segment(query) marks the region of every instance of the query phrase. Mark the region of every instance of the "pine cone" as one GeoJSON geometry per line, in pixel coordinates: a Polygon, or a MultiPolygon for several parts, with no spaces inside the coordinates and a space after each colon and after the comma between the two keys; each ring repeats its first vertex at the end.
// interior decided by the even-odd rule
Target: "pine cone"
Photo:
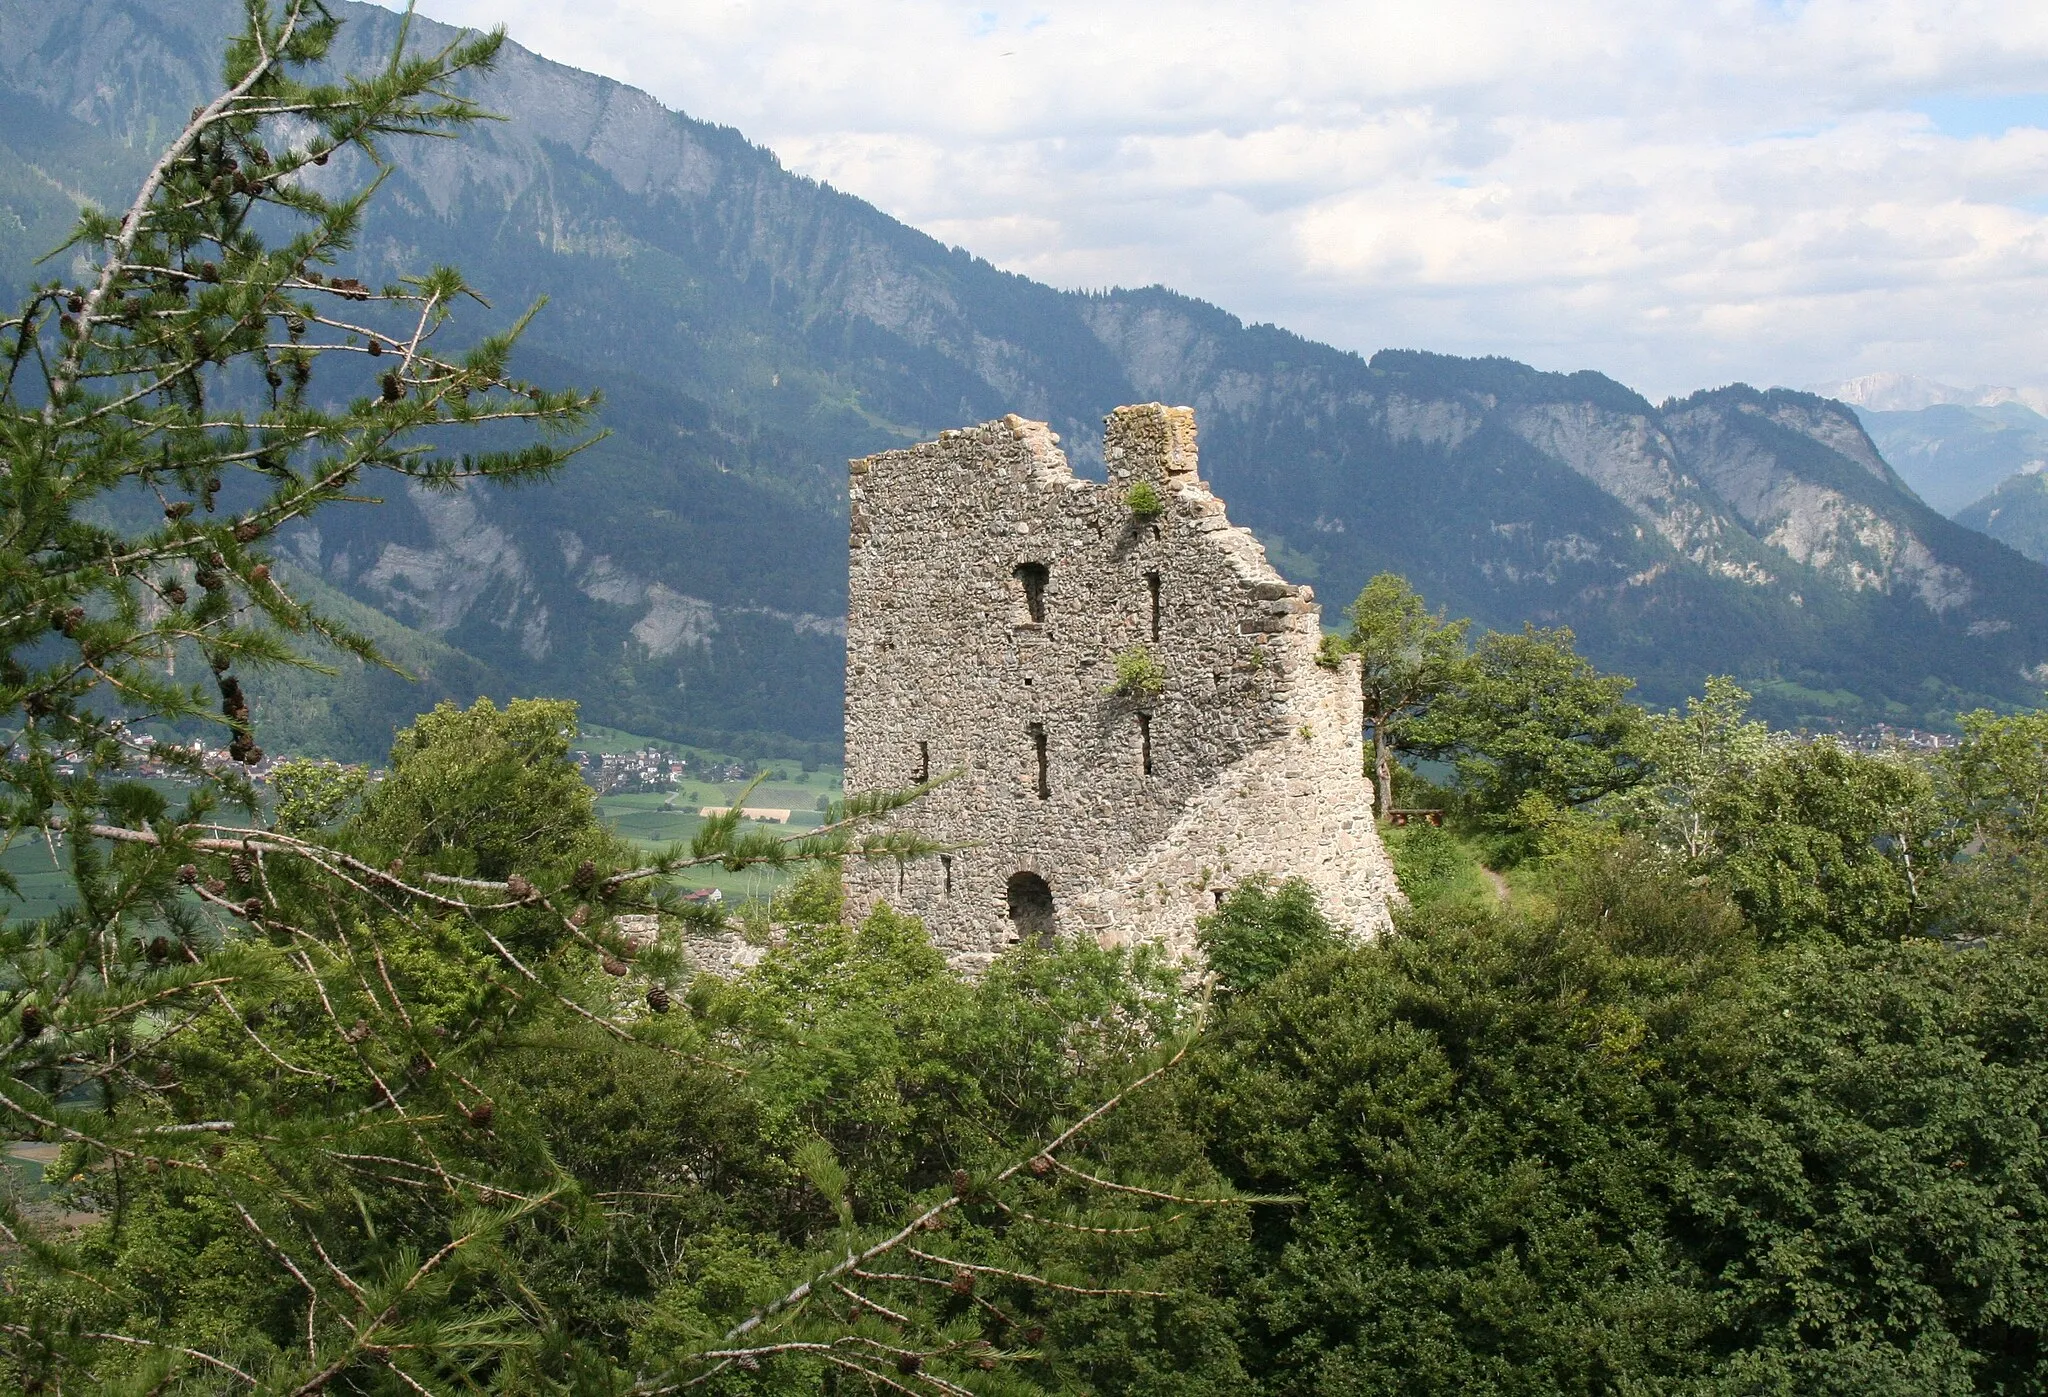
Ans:
{"type": "Polygon", "coordinates": [[[906,1375],[914,1374],[920,1371],[923,1365],[923,1360],[920,1355],[913,1353],[907,1353],[900,1356],[897,1360],[896,1366],[899,1371],[906,1375]]]}
{"type": "Polygon", "coordinates": [[[186,604],[189,594],[186,588],[181,585],[173,584],[164,593],[165,597],[172,605],[181,607],[186,604]]]}
{"type": "Polygon", "coordinates": [[[195,865],[187,863],[179,866],[176,873],[177,881],[181,884],[189,886],[195,884],[198,880],[198,872],[195,865]]]}
{"type": "Polygon", "coordinates": [[[251,865],[247,856],[239,852],[230,856],[229,863],[232,876],[236,881],[245,883],[251,880],[251,865]]]}
{"type": "Polygon", "coordinates": [[[670,994],[664,986],[657,984],[650,987],[646,996],[646,1001],[650,1010],[657,1015],[669,1013],[672,1002],[670,994]]]}
{"type": "Polygon", "coordinates": [[[976,1287],[976,1276],[972,1271],[962,1268],[955,1271],[949,1284],[949,1290],[955,1295],[964,1297],[973,1295],[976,1287]]]}
{"type": "Polygon", "coordinates": [[[508,875],[506,881],[506,888],[509,895],[516,900],[524,901],[533,897],[536,891],[533,885],[521,875],[515,873],[508,875]]]}
{"type": "Polygon", "coordinates": [[[261,535],[263,531],[261,524],[252,519],[245,519],[234,526],[233,535],[237,541],[245,543],[253,541],[261,535]]]}
{"type": "Polygon", "coordinates": [[[260,584],[268,583],[270,579],[270,570],[267,564],[258,563],[250,571],[249,576],[251,581],[260,584]]]}
{"type": "Polygon", "coordinates": [[[265,908],[262,898],[252,897],[243,902],[241,909],[244,916],[249,919],[254,920],[261,917],[265,908]]]}
{"type": "Polygon", "coordinates": [[[33,1039],[41,1034],[44,1026],[44,1020],[42,1012],[36,1004],[29,1004],[22,1008],[19,1015],[20,1033],[25,1039],[33,1039]]]}
{"type": "Polygon", "coordinates": [[[625,976],[628,972],[628,968],[625,963],[607,953],[602,959],[601,964],[605,973],[614,976],[625,976]]]}
{"type": "Polygon", "coordinates": [[[1043,1177],[1051,1172],[1054,1167],[1053,1162],[1049,1156],[1041,1155],[1032,1159],[1028,1165],[1029,1172],[1036,1177],[1043,1177]]]}
{"type": "Polygon", "coordinates": [[[365,1019],[359,1018],[351,1028],[343,1031],[341,1036],[350,1044],[357,1044],[365,1040],[370,1035],[370,1027],[365,1019]]]}
{"type": "Polygon", "coordinates": [[[471,1124],[481,1129],[488,1129],[493,1121],[495,1112],[493,1103],[487,1098],[479,1101],[468,1110],[467,1116],[471,1124]]]}
{"type": "Polygon", "coordinates": [[[966,1170],[954,1170],[951,1176],[952,1187],[956,1195],[965,1195],[971,1187],[971,1178],[966,1170]]]}
{"type": "Polygon", "coordinates": [[[150,962],[158,965],[170,957],[170,944],[167,938],[159,936],[152,939],[145,949],[145,954],[150,962]]]}
{"type": "Polygon", "coordinates": [[[586,859],[580,862],[571,879],[572,886],[580,890],[590,888],[596,881],[599,874],[593,861],[586,859]]]}
{"type": "Polygon", "coordinates": [[[1035,1325],[1025,1329],[1022,1336],[1027,1344],[1036,1345],[1043,1341],[1045,1334],[1044,1327],[1035,1325]]]}
{"type": "Polygon", "coordinates": [[[203,885],[205,892],[218,896],[226,891],[226,883],[216,878],[208,878],[203,885]]]}
{"type": "Polygon", "coordinates": [[[587,904],[579,904],[568,917],[568,921],[571,926],[581,929],[587,923],[590,915],[590,909],[587,904]]]}

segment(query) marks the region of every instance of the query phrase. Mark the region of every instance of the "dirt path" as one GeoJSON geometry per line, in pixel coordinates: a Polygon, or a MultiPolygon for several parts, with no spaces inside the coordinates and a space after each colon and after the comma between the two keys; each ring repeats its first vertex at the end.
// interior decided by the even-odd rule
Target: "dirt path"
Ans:
{"type": "Polygon", "coordinates": [[[1480,870],[1492,887],[1498,902],[1505,903],[1509,900],[1510,892],[1509,884],[1503,875],[1491,869],[1481,866],[1480,870]]]}

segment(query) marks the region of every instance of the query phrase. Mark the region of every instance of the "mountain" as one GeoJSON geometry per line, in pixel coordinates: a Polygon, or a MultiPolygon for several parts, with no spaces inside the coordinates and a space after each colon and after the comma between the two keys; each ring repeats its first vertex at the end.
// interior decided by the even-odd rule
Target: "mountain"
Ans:
{"type": "Polygon", "coordinates": [[[1924,378],[1895,373],[1878,373],[1812,388],[1813,392],[1850,404],[1874,443],[1911,489],[1935,510],[1966,522],[1980,516],[1970,508],[2011,477],[2040,470],[2048,460],[2048,391],[1987,386],[1963,388],[1924,378]]]}
{"type": "Polygon", "coordinates": [[[1846,403],[1861,409],[1880,412],[1907,412],[1937,406],[1995,407],[2006,404],[2018,404],[2039,413],[2048,412],[2048,390],[2037,386],[2020,388],[1986,385],[1959,387],[1924,377],[1894,372],[1878,372],[1850,379],[1809,386],[1808,391],[1846,403]]]}
{"type": "MultiPolygon", "coordinates": [[[[2028,701],[2048,655],[2048,569],[1942,518],[1912,494],[1847,406],[1809,394],[1735,386],[1656,406],[1599,373],[1548,374],[1508,361],[1387,350],[1367,360],[1158,288],[1069,294],[999,270],[781,165],[737,133],[669,112],[643,93],[511,47],[477,94],[508,118],[451,141],[403,147],[348,273],[376,283],[439,261],[460,264],[498,307],[480,329],[547,295],[518,369],[534,380],[601,386],[611,435],[548,486],[398,497],[381,509],[331,513],[285,540],[294,563],[433,644],[440,684],[576,696],[593,722],[706,743],[837,739],[845,578],[845,460],[1013,411],[1052,422],[1081,471],[1099,471],[1100,417],[1118,403],[1163,399],[1198,409],[1205,474],[1291,577],[1317,585],[1331,619],[1376,569],[1405,571],[1435,601],[1494,627],[1570,623],[1599,663],[1640,675],[1647,699],[1675,703],[1709,672],[1738,673],[1778,721],[1941,721],[1960,704],[2028,701]]],[[[116,200],[211,82],[236,0],[0,0],[0,284],[19,287],[83,200],[116,200]]],[[[361,64],[386,51],[398,21],[383,9],[343,3],[339,63],[361,64]]],[[[443,43],[448,31],[421,21],[418,43],[443,43]]]]}
{"type": "Polygon", "coordinates": [[[1944,404],[1913,410],[1879,411],[1859,407],[1856,414],[1884,455],[1914,491],[1932,507],[1952,517],[2009,478],[2048,463],[2048,419],[2016,401],[1989,406],[1944,404]]]}
{"type": "Polygon", "coordinates": [[[1984,533],[2037,561],[2048,563],[2048,473],[2036,470],[2014,475],[2001,483],[1995,490],[1956,514],[1957,522],[1984,533]]]}

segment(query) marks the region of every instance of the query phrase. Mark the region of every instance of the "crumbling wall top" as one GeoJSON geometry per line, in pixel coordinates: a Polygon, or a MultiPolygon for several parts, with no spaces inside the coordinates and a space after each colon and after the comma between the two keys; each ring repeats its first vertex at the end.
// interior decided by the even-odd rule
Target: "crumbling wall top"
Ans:
{"type": "Polygon", "coordinates": [[[1196,482],[1198,466],[1197,433],[1194,410],[1188,406],[1170,407],[1159,403],[1119,406],[1106,417],[1105,454],[1111,479],[1150,480],[1160,485],[1178,486],[1196,482]]]}

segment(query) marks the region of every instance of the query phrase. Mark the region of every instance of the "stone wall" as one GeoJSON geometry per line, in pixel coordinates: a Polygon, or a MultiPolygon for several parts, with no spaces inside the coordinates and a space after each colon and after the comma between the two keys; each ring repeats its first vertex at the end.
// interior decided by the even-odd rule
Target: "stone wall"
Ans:
{"type": "Polygon", "coordinates": [[[848,790],[895,788],[957,772],[899,818],[956,849],[945,857],[902,864],[849,862],[846,887],[856,916],[881,901],[918,916],[956,964],[972,969],[1029,934],[1088,934],[1108,945],[1155,938],[1180,955],[1192,952],[1195,920],[1253,873],[1308,878],[1332,918],[1363,936],[1382,930],[1396,885],[1373,823],[1362,763],[1357,661],[1319,665],[1320,613],[1310,589],[1287,584],[1199,478],[1193,411],[1154,404],[1118,409],[1106,422],[1107,486],[1075,477],[1049,428],[1014,416],[852,463],[846,738],[848,790]],[[1145,654],[1163,678],[1156,693],[1116,693],[1118,657],[1145,654]],[[1133,511],[1126,496],[1138,481],[1150,482],[1165,507],[1149,518],[1133,511]]]}

